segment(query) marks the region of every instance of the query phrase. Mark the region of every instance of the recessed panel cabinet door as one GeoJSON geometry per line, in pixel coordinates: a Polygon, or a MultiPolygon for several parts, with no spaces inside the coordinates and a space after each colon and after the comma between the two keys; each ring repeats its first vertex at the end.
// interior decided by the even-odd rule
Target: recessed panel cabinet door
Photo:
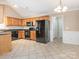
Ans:
{"type": "Polygon", "coordinates": [[[21,39],[25,39],[25,31],[18,31],[18,38],[21,39]]]}
{"type": "Polygon", "coordinates": [[[36,41],[36,31],[30,31],[30,39],[36,41]]]}
{"type": "Polygon", "coordinates": [[[9,26],[12,25],[12,19],[9,17],[8,16],[6,20],[8,21],[6,21],[7,23],[5,24],[9,26]]]}
{"type": "Polygon", "coordinates": [[[12,19],[12,25],[14,26],[18,26],[19,24],[19,20],[17,19],[12,19]]]}
{"type": "Polygon", "coordinates": [[[16,20],[12,19],[12,26],[16,25],[16,20]]]}
{"type": "Polygon", "coordinates": [[[18,26],[22,26],[22,21],[20,20],[17,21],[18,25],[18,26]]]}

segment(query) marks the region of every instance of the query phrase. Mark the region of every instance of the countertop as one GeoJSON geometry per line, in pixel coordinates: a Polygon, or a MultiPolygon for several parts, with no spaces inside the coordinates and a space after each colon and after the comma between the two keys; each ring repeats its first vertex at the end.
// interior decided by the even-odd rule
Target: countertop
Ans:
{"type": "Polygon", "coordinates": [[[9,34],[3,31],[0,31],[0,35],[7,35],[9,34]]]}
{"type": "Polygon", "coordinates": [[[0,28],[0,31],[4,31],[11,30],[25,30],[29,29],[29,27],[25,27],[15,26],[10,26],[8,27],[0,28]]]}
{"type": "Polygon", "coordinates": [[[35,28],[33,27],[28,27],[16,26],[8,26],[6,27],[0,28],[0,31],[7,31],[18,30],[29,30],[29,28],[35,28]]]}

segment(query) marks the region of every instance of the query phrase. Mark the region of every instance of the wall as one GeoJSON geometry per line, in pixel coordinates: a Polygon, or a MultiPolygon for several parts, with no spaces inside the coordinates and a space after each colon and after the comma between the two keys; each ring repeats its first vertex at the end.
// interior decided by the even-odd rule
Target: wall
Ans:
{"type": "Polygon", "coordinates": [[[53,25],[55,17],[52,17],[51,15],[50,20],[50,40],[52,43],[54,36],[53,27],[54,29],[53,25]]]}
{"type": "Polygon", "coordinates": [[[9,6],[5,6],[4,10],[5,8],[4,12],[5,10],[4,14],[5,12],[5,16],[13,17],[18,18],[20,18],[20,15],[14,10],[12,10],[14,9],[9,6]]]}
{"type": "Polygon", "coordinates": [[[77,10],[78,11],[73,11],[65,13],[64,16],[64,25],[65,31],[79,31],[79,11],[77,10]]]}
{"type": "MultiPolygon", "coordinates": [[[[17,18],[21,16],[17,13],[16,14],[16,10],[15,12],[11,7],[7,6],[4,6],[4,17],[8,16],[13,17],[17,17],[17,18]]],[[[0,23],[1,23],[5,22],[3,20],[3,5],[0,5],[0,23]]]]}
{"type": "Polygon", "coordinates": [[[1,5],[0,7],[0,23],[4,22],[3,21],[2,19],[3,17],[3,10],[1,5]]]}
{"type": "Polygon", "coordinates": [[[64,44],[65,43],[74,44],[78,44],[79,46],[79,10],[75,10],[77,11],[71,11],[64,14],[64,26],[63,39],[64,44]]]}

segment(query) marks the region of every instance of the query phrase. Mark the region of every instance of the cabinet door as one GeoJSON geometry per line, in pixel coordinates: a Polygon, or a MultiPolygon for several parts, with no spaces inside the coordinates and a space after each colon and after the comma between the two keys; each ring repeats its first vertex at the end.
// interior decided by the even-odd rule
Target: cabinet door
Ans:
{"type": "Polygon", "coordinates": [[[29,21],[29,22],[33,22],[34,18],[30,18],[29,21]]]}
{"type": "Polygon", "coordinates": [[[9,26],[12,25],[12,19],[8,17],[6,20],[8,21],[6,21],[7,23],[5,24],[9,26]]]}
{"type": "Polygon", "coordinates": [[[18,38],[21,39],[25,39],[25,31],[18,31],[18,38]]]}
{"type": "Polygon", "coordinates": [[[9,25],[13,26],[17,23],[16,22],[14,18],[10,18],[11,22],[11,24],[9,25]]]}
{"type": "Polygon", "coordinates": [[[12,25],[14,26],[18,26],[19,22],[19,20],[17,19],[12,19],[12,25]]]}
{"type": "Polygon", "coordinates": [[[22,26],[22,21],[20,20],[16,21],[18,22],[18,26],[22,26]]]}
{"type": "Polygon", "coordinates": [[[15,19],[15,26],[19,26],[20,25],[19,22],[20,24],[19,19],[15,19]]]}
{"type": "Polygon", "coordinates": [[[25,20],[27,21],[25,22],[30,22],[30,18],[29,18],[25,20]]]}
{"type": "Polygon", "coordinates": [[[21,19],[22,25],[22,26],[26,26],[26,19],[22,20],[21,19]]]}
{"type": "Polygon", "coordinates": [[[35,41],[36,39],[36,31],[30,31],[30,39],[35,41]]]}

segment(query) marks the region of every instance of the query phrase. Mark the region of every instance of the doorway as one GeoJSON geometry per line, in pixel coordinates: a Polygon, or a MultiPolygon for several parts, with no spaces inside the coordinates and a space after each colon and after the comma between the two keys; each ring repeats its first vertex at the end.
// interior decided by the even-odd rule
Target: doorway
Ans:
{"type": "Polygon", "coordinates": [[[50,23],[50,27],[51,31],[50,29],[51,33],[51,34],[49,35],[53,37],[50,37],[52,41],[58,42],[62,42],[63,38],[63,16],[55,16],[51,18],[50,23]]]}

